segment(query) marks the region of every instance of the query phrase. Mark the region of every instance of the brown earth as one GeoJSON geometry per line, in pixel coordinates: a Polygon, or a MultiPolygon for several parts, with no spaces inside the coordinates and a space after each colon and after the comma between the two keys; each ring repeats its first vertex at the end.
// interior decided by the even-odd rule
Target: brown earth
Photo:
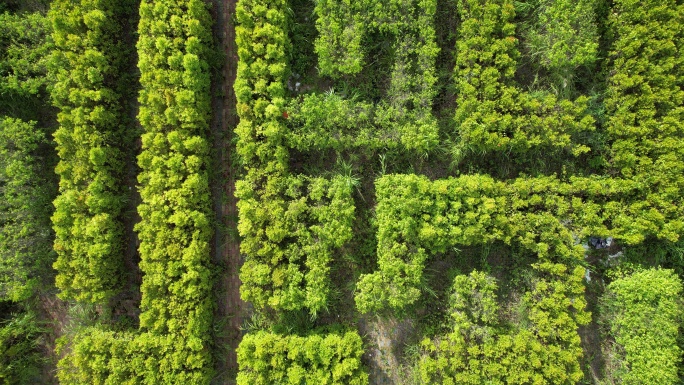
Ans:
{"type": "Polygon", "coordinates": [[[217,300],[215,335],[217,361],[216,365],[217,373],[214,384],[234,384],[237,371],[237,362],[236,349],[242,337],[241,326],[248,312],[247,306],[240,298],[239,268],[242,263],[237,232],[237,211],[234,193],[235,180],[239,171],[230,163],[235,149],[232,144],[233,130],[238,121],[235,109],[236,102],[233,90],[237,67],[237,51],[235,43],[234,13],[236,0],[211,0],[213,17],[215,21],[214,34],[218,48],[224,56],[219,70],[216,71],[212,87],[212,107],[214,114],[212,124],[212,136],[215,154],[215,158],[220,160],[214,164],[214,177],[212,188],[214,209],[217,226],[214,247],[214,261],[218,267],[219,273],[216,292],[217,300]]]}

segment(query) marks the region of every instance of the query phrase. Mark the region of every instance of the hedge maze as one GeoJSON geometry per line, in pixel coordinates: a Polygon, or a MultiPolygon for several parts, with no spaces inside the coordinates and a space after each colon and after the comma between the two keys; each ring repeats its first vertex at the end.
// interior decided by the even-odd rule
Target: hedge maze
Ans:
{"type": "MultiPolygon", "coordinates": [[[[572,384],[582,379],[582,349],[577,329],[591,320],[584,297],[585,250],[579,243],[591,236],[610,237],[624,245],[638,245],[650,238],[677,242],[682,231],[682,74],[676,62],[681,61],[682,5],[673,1],[646,9],[625,1],[616,1],[606,24],[613,39],[605,62],[605,117],[591,111],[590,96],[574,86],[578,71],[596,66],[600,56],[597,4],[591,2],[539,1],[536,19],[521,29],[526,43],[539,50],[537,68],[552,86],[527,91],[517,82],[522,49],[516,25],[516,4],[510,0],[457,0],[453,78],[456,100],[451,122],[439,126],[435,113],[437,47],[434,26],[437,1],[318,1],[315,7],[317,71],[334,84],[354,83],[369,65],[369,35],[388,44],[393,61],[380,98],[363,92],[289,92],[286,53],[293,50],[288,40],[285,1],[241,1],[239,20],[240,73],[236,87],[241,121],[238,146],[246,172],[240,191],[240,230],[247,259],[242,271],[244,299],[274,309],[293,309],[295,302],[315,313],[326,305],[326,291],[316,287],[306,274],[329,263],[333,251],[349,240],[354,206],[351,190],[340,188],[337,203],[326,190],[336,179],[321,184],[321,193],[331,199],[326,216],[307,216],[316,222],[303,221],[304,213],[322,204],[312,197],[310,178],[288,174],[288,155],[291,150],[346,152],[389,149],[406,153],[435,151],[446,126],[457,139],[450,150],[457,165],[470,156],[498,153],[523,159],[533,148],[575,161],[595,149],[581,140],[599,129],[608,135],[609,150],[602,173],[527,175],[523,172],[503,180],[481,172],[435,180],[415,174],[384,175],[376,179],[377,270],[360,276],[355,289],[355,302],[359,313],[403,312],[423,296],[424,270],[433,256],[454,248],[501,242],[534,255],[532,284],[521,300],[529,313],[516,326],[499,318],[496,280],[478,271],[455,277],[450,301],[451,329],[447,334],[423,340],[419,374],[424,383],[539,383],[572,384]],[[321,293],[313,306],[308,293],[321,293]],[[302,238],[318,243],[312,251],[302,238]],[[290,289],[296,282],[306,296],[290,289]]],[[[256,367],[252,337],[241,345],[241,367],[246,377],[256,367]]],[[[269,368],[268,374],[283,373],[283,368],[269,368]]]]}
{"type": "MultiPolygon", "coordinates": [[[[585,378],[587,353],[577,330],[597,319],[596,308],[605,320],[604,336],[618,351],[619,370],[610,375],[622,384],[675,383],[682,355],[677,343],[682,310],[680,277],[671,269],[626,265],[600,272],[608,282],[598,305],[587,300],[590,238],[610,239],[626,252],[657,243],[677,246],[684,231],[684,4],[678,0],[541,0],[517,2],[512,0],[239,0],[234,14],[237,54],[235,151],[241,172],[234,188],[239,216],[241,298],[254,307],[238,349],[237,384],[368,384],[373,378],[369,343],[359,324],[370,319],[425,317],[432,303],[438,322],[419,330],[410,364],[415,384],[578,384],[585,378]],[[472,249],[502,248],[494,267],[485,256],[477,261],[472,249]],[[436,293],[434,278],[448,279],[436,293]],[[336,265],[353,266],[342,275],[336,265]]],[[[139,6],[138,40],[140,151],[138,225],[142,301],[138,328],[121,330],[102,324],[82,328],[69,342],[57,371],[61,384],[207,384],[216,379],[217,348],[212,345],[214,267],[209,256],[214,235],[210,192],[212,155],[208,135],[211,113],[212,18],[204,0],[141,0],[139,6]]],[[[131,128],[121,83],[125,51],[120,35],[126,9],[138,4],[108,0],[54,1],[49,15],[56,50],[49,65],[55,79],[52,101],[60,111],[56,134],[60,186],[54,216],[57,286],[66,300],[103,305],[122,288],[124,230],[122,214],[126,200],[122,179],[131,128]]],[[[0,119],[0,126],[28,128],[32,124],[0,119]]],[[[20,166],[32,170],[35,160],[22,157],[20,166]]],[[[42,137],[17,142],[28,149],[42,137]]],[[[671,260],[665,267],[684,268],[671,260]]]]}

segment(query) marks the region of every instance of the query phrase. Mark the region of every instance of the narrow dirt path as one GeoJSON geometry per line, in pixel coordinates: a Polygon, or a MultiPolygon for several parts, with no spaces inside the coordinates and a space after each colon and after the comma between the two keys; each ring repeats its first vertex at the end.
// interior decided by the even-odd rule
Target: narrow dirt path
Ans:
{"type": "Polygon", "coordinates": [[[239,249],[239,239],[237,235],[237,211],[234,189],[237,170],[232,167],[231,160],[233,156],[234,148],[232,144],[233,132],[238,120],[235,108],[236,103],[233,88],[237,67],[237,50],[235,44],[235,32],[233,21],[236,0],[211,0],[215,23],[214,32],[218,47],[224,55],[221,71],[216,74],[213,87],[213,107],[212,138],[214,142],[216,158],[214,180],[212,191],[214,198],[214,208],[217,224],[214,251],[215,262],[221,268],[217,290],[217,320],[216,324],[220,326],[215,337],[219,353],[218,356],[216,384],[230,384],[234,382],[237,371],[237,361],[236,350],[241,338],[241,328],[243,321],[248,314],[248,308],[240,297],[239,290],[240,286],[239,271],[242,261],[239,249]]]}

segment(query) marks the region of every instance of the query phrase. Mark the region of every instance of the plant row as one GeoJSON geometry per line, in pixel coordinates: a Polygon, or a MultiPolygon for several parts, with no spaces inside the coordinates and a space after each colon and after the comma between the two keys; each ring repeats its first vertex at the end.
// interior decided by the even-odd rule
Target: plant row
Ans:
{"type": "Polygon", "coordinates": [[[612,65],[611,74],[609,78],[605,103],[609,116],[607,130],[613,139],[611,151],[612,164],[616,172],[626,178],[643,178],[648,184],[661,186],[663,190],[675,188],[669,199],[681,199],[679,194],[683,181],[684,165],[681,161],[684,149],[682,139],[684,132],[684,54],[684,5],[676,1],[650,1],[642,3],[626,0],[615,1],[609,21],[615,39],[610,54],[612,65]]]}
{"type": "Polygon", "coordinates": [[[322,335],[313,334],[305,337],[289,335],[281,335],[262,331],[254,334],[247,334],[241,342],[237,352],[240,369],[237,379],[238,385],[303,384],[324,384],[355,385],[368,384],[368,374],[364,372],[361,360],[363,349],[361,337],[355,332],[333,333],[322,335]]]}
{"type": "Polygon", "coordinates": [[[47,172],[43,166],[47,161],[46,156],[40,152],[45,151],[47,142],[44,132],[36,127],[36,122],[26,122],[11,118],[0,118],[0,185],[2,185],[2,198],[0,202],[0,301],[6,300],[20,302],[32,296],[43,280],[45,272],[49,271],[54,255],[52,248],[53,235],[50,228],[51,198],[54,192],[44,179],[47,172]]]}
{"type": "Polygon", "coordinates": [[[140,14],[138,50],[141,86],[139,119],[143,130],[141,153],[138,160],[142,170],[138,178],[142,202],[138,208],[141,220],[136,226],[140,241],[140,267],[143,273],[140,332],[112,332],[99,327],[86,329],[74,338],[70,354],[59,363],[59,376],[61,384],[148,383],[171,384],[207,384],[212,377],[212,361],[209,349],[213,307],[210,295],[213,281],[210,267],[210,243],[212,235],[208,166],[209,146],[206,136],[209,127],[210,109],[210,78],[207,60],[212,42],[211,27],[212,21],[205,2],[198,0],[145,0],[140,5],[140,14]]]}
{"type": "Polygon", "coordinates": [[[287,49],[289,44],[286,29],[285,1],[246,0],[239,3],[236,10],[237,21],[236,34],[239,60],[235,89],[240,122],[236,130],[238,136],[237,149],[246,171],[244,177],[235,183],[240,217],[238,229],[242,237],[241,251],[246,254],[246,261],[241,270],[241,295],[244,300],[252,302],[259,308],[268,307],[278,310],[292,310],[306,308],[314,315],[326,307],[330,283],[328,266],[335,251],[351,238],[351,225],[354,213],[351,181],[346,177],[316,178],[289,174],[289,151],[285,142],[287,128],[285,124],[286,100],[285,81],[288,75],[287,49]]]}
{"type": "MultiPolygon", "coordinates": [[[[459,140],[456,151],[457,157],[466,156],[468,152],[482,152],[503,151],[521,153],[536,147],[567,151],[575,156],[589,151],[589,147],[574,140],[576,135],[594,130],[594,121],[587,111],[587,98],[582,96],[573,101],[559,98],[551,92],[541,91],[534,93],[523,91],[515,80],[520,54],[515,33],[515,8],[513,0],[460,0],[457,5],[460,22],[457,33],[455,80],[457,90],[455,120],[459,140]]],[[[570,27],[580,23],[574,20],[555,26],[564,29],[563,37],[577,33],[570,27]]],[[[575,49],[569,48],[565,50],[548,51],[554,57],[575,49]]],[[[567,17],[584,18],[582,13],[567,13],[567,17]]],[[[595,50],[591,51],[585,55],[595,55],[595,50]]],[[[568,44],[564,40],[558,44],[568,44]]]]}
{"type": "Polygon", "coordinates": [[[123,48],[121,41],[122,10],[120,2],[108,0],[74,2],[62,0],[52,1],[49,17],[52,24],[55,49],[48,66],[55,83],[51,92],[53,103],[60,111],[58,115],[59,127],[54,134],[59,160],[56,170],[60,178],[58,197],[54,200],[55,212],[52,218],[56,237],[54,248],[58,256],[54,266],[57,271],[56,285],[61,291],[61,298],[98,303],[104,303],[119,290],[122,264],[123,226],[121,221],[124,199],[122,183],[123,157],[122,148],[128,127],[123,114],[121,96],[116,87],[120,78],[123,48]]]}
{"type": "Polygon", "coordinates": [[[584,269],[579,266],[570,270],[564,264],[542,263],[535,266],[536,274],[530,291],[524,294],[516,305],[524,309],[515,320],[504,322],[499,315],[500,311],[496,293],[498,289],[495,279],[475,270],[469,275],[459,275],[454,280],[449,302],[450,332],[432,339],[424,339],[421,344],[422,353],[418,366],[422,382],[426,384],[443,383],[476,385],[489,382],[511,384],[575,384],[584,377],[580,363],[583,354],[577,327],[588,323],[591,317],[585,310],[583,277],[584,269]]]}

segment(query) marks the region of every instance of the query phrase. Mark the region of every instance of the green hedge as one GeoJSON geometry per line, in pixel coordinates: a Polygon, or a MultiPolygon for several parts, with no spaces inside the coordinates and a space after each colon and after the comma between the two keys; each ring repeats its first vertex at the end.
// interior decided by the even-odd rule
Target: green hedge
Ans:
{"type": "Polygon", "coordinates": [[[509,151],[516,153],[523,153],[532,148],[537,147],[567,151],[573,155],[578,155],[589,151],[589,147],[572,140],[576,135],[594,129],[594,121],[587,111],[587,98],[583,96],[574,101],[559,99],[550,92],[529,93],[522,91],[515,81],[515,74],[520,57],[515,36],[515,9],[513,0],[459,0],[457,5],[460,19],[456,43],[456,67],[454,71],[457,93],[455,121],[460,139],[454,152],[458,161],[471,152],[509,151]]]}
{"type": "Polygon", "coordinates": [[[313,314],[326,307],[330,283],[328,265],[335,251],[351,238],[351,226],[354,214],[351,181],[346,177],[314,178],[290,174],[288,165],[289,151],[285,142],[287,129],[284,115],[286,104],[284,85],[288,70],[287,63],[286,3],[282,1],[245,0],[238,3],[236,10],[237,21],[236,34],[239,60],[235,89],[240,122],[236,130],[238,136],[237,151],[246,170],[244,177],[236,183],[236,195],[238,199],[239,221],[238,229],[242,237],[241,250],[247,256],[240,273],[242,299],[253,302],[258,308],[269,307],[279,310],[290,310],[306,308],[313,314]]]}
{"type": "Polygon", "coordinates": [[[620,0],[615,2],[609,21],[612,33],[615,37],[610,56],[612,68],[608,83],[605,105],[609,115],[607,130],[613,139],[612,148],[612,163],[616,171],[626,178],[640,178],[652,185],[660,185],[664,199],[679,200],[681,187],[684,183],[684,165],[681,161],[684,155],[684,144],[682,140],[684,133],[684,54],[684,5],[675,0],[638,2],[629,0],[620,0]],[[665,190],[671,190],[673,194],[666,194],[665,190]]]}
{"type": "Polygon", "coordinates": [[[56,170],[60,177],[59,194],[54,203],[53,225],[56,235],[54,247],[58,255],[54,266],[57,271],[56,285],[61,291],[60,297],[103,304],[119,289],[122,265],[123,228],[121,217],[124,204],[122,173],[124,169],[122,148],[128,129],[122,110],[121,96],[116,90],[122,64],[121,2],[108,0],[74,2],[65,0],[52,1],[49,17],[52,23],[55,50],[49,64],[51,75],[55,80],[51,93],[54,105],[60,110],[58,117],[59,127],[54,134],[60,160],[56,170]]]}
{"type": "Polygon", "coordinates": [[[463,275],[455,277],[450,300],[450,314],[452,331],[445,335],[423,340],[421,344],[422,353],[418,367],[423,384],[468,384],[477,385],[487,383],[514,384],[575,384],[584,377],[580,363],[583,354],[577,329],[579,325],[588,324],[590,317],[584,310],[583,283],[584,270],[580,267],[570,270],[560,264],[542,264],[535,266],[539,273],[534,282],[532,290],[523,296],[521,305],[528,311],[514,324],[507,324],[500,319],[496,294],[497,286],[494,279],[476,271],[467,276],[463,275]]]}
{"type": "Polygon", "coordinates": [[[43,338],[46,331],[37,319],[36,315],[30,312],[25,312],[17,314],[3,314],[3,318],[0,322],[0,385],[32,385],[40,382],[42,366],[46,360],[42,351],[43,338]],[[10,319],[4,319],[7,315],[10,319]]]}
{"type": "Polygon", "coordinates": [[[141,333],[119,333],[92,326],[73,336],[78,341],[70,346],[70,352],[58,363],[58,377],[61,384],[105,385],[116,384],[136,385],[141,384],[208,384],[212,377],[211,358],[201,342],[187,339],[179,335],[171,334],[159,335],[147,332],[141,333]]]}
{"type": "Polygon", "coordinates": [[[368,375],[363,369],[361,361],[363,350],[361,337],[355,332],[347,332],[343,334],[314,334],[303,337],[293,335],[285,336],[262,331],[254,334],[248,334],[243,337],[237,352],[240,369],[237,379],[238,385],[304,384],[322,384],[355,385],[368,384],[368,375]]]}
{"type": "Polygon", "coordinates": [[[211,110],[209,66],[207,62],[212,42],[211,27],[212,21],[206,5],[202,0],[177,0],[173,1],[145,1],[140,6],[140,16],[138,49],[142,88],[139,99],[141,105],[138,117],[143,128],[142,151],[138,159],[141,172],[138,177],[142,202],[137,208],[142,220],[135,226],[140,242],[141,268],[146,274],[141,287],[143,313],[140,318],[142,328],[162,333],[171,333],[197,328],[192,334],[203,336],[211,316],[210,242],[212,237],[211,208],[209,185],[209,144],[207,140],[211,110]]]}
{"type": "Polygon", "coordinates": [[[434,148],[438,143],[438,130],[436,118],[432,114],[433,100],[436,94],[436,58],[439,52],[436,42],[434,23],[436,8],[436,0],[406,2],[394,0],[383,2],[366,1],[350,3],[344,1],[329,0],[317,2],[315,9],[319,34],[316,43],[320,73],[334,78],[356,74],[362,70],[364,60],[363,43],[366,34],[377,32],[392,39],[392,49],[395,61],[390,76],[386,99],[376,104],[360,101],[343,99],[333,93],[326,95],[310,94],[291,102],[287,113],[293,117],[288,122],[289,127],[288,142],[292,147],[303,149],[347,148],[352,147],[377,148],[402,146],[407,149],[425,151],[434,148]]]}
{"type": "Polygon", "coordinates": [[[136,227],[140,241],[141,269],[143,273],[140,332],[117,333],[97,327],[86,329],[71,337],[70,353],[59,363],[58,376],[61,384],[208,384],[213,375],[213,362],[210,352],[210,330],[213,314],[210,244],[212,235],[210,194],[208,184],[209,145],[206,138],[210,115],[210,78],[207,60],[212,42],[211,19],[206,3],[201,0],[144,0],[140,6],[138,53],[142,88],[139,98],[141,104],[139,118],[144,132],[142,140],[143,150],[139,157],[142,202],[138,208],[141,220],[136,227]]]}
{"type": "Polygon", "coordinates": [[[47,140],[43,131],[37,128],[35,122],[25,122],[10,118],[0,118],[0,182],[2,194],[0,201],[0,300],[23,301],[33,295],[46,276],[50,276],[50,266],[55,257],[52,250],[53,234],[50,227],[51,200],[54,195],[53,188],[45,178],[48,171],[44,166],[47,162],[46,155],[40,152],[46,148],[47,140]]]}
{"type": "Polygon", "coordinates": [[[618,346],[617,353],[620,359],[620,365],[615,374],[621,383],[626,385],[639,384],[679,384],[678,366],[682,359],[682,352],[677,343],[684,309],[681,298],[682,292],[682,282],[672,270],[651,269],[636,272],[628,276],[617,279],[609,284],[602,300],[603,307],[607,314],[610,332],[618,346]]]}
{"type": "Polygon", "coordinates": [[[523,177],[506,182],[497,181],[487,175],[470,175],[435,181],[416,175],[388,175],[376,180],[378,239],[378,271],[362,275],[357,285],[356,301],[359,311],[365,312],[388,308],[401,309],[417,300],[420,294],[420,284],[427,259],[433,254],[443,252],[455,245],[473,245],[495,241],[519,244],[526,249],[537,254],[541,261],[556,261],[573,265],[583,258],[583,250],[575,243],[575,239],[584,239],[590,236],[610,236],[627,244],[638,244],[651,237],[676,241],[683,230],[681,198],[671,201],[664,200],[655,186],[644,185],[642,181],[596,177],[571,177],[566,182],[554,177],[523,177]]]}
{"type": "Polygon", "coordinates": [[[541,74],[548,76],[550,81],[560,88],[556,92],[561,93],[572,88],[572,83],[580,79],[575,79],[577,68],[591,68],[598,60],[599,37],[596,21],[596,12],[597,2],[592,0],[538,0],[530,3],[534,8],[530,12],[533,16],[532,27],[524,35],[525,43],[530,54],[547,73],[541,74]]]}

